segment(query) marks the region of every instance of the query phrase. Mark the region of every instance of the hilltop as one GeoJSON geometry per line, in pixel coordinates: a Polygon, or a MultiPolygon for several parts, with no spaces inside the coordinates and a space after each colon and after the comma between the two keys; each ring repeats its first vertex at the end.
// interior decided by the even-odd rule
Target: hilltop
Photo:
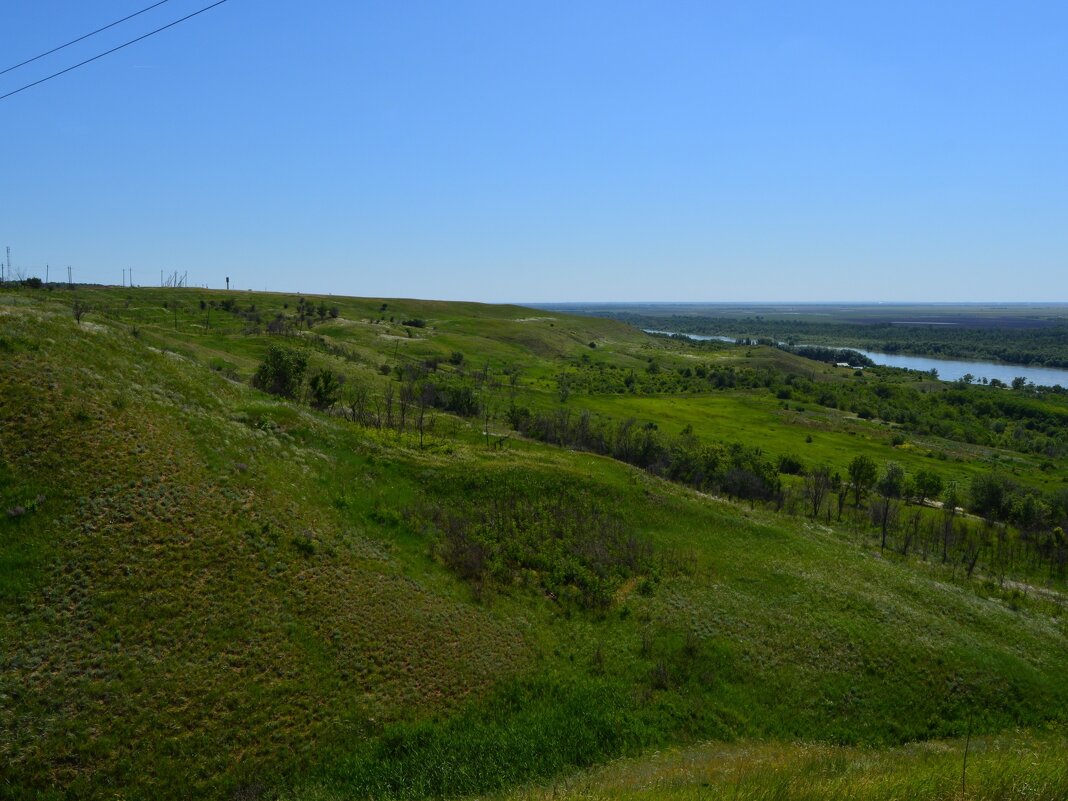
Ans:
{"type": "MultiPolygon", "coordinates": [[[[1065,472],[1063,399],[947,387],[889,371],[858,375],[772,348],[684,343],[612,321],[511,306],[183,289],[53,288],[0,291],[0,795],[10,798],[326,798],[538,793],[560,777],[625,755],[639,761],[660,747],[769,750],[802,771],[810,756],[796,741],[895,763],[904,744],[973,736],[1030,747],[1044,766],[1065,746],[1068,640],[1062,551],[1053,538],[1065,472]],[[996,470],[1011,477],[1013,498],[1045,503],[1041,525],[1006,511],[966,508],[950,522],[952,552],[938,558],[943,509],[898,492],[890,540],[871,526],[875,484],[856,502],[840,483],[807,515],[807,483],[821,465],[843,475],[857,454],[966,487],[996,470]],[[306,363],[289,399],[263,368],[272,354],[306,363]],[[952,426],[924,425],[954,407],[952,426]]],[[[1068,778],[1052,769],[1018,798],[1062,798],[1068,778]]],[[[625,793],[619,775],[582,774],[607,796],[625,793]]],[[[1026,776],[1032,763],[1018,758],[998,778],[1026,776]]]]}

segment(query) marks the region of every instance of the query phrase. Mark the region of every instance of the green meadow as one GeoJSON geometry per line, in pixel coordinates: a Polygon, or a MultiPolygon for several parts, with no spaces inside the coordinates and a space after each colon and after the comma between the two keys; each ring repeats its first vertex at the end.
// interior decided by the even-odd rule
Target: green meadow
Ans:
{"type": "Polygon", "coordinates": [[[160,288],[56,287],[0,291],[0,798],[646,798],[1059,799],[1068,792],[1063,755],[1068,717],[1068,597],[1055,534],[1067,470],[1064,398],[949,387],[877,369],[858,375],[769,348],[697,345],[651,336],[619,322],[511,306],[160,288]],[[884,548],[869,515],[879,493],[873,484],[859,504],[841,484],[842,503],[805,514],[807,475],[823,464],[843,475],[858,454],[967,489],[977,476],[1004,475],[1015,492],[1001,517],[963,502],[949,558],[909,545],[907,516],[915,512],[917,541],[944,524],[945,508],[885,492],[899,519],[884,548]],[[683,438],[755,448],[768,464],[794,459],[764,496],[743,497],[709,481],[680,480],[665,461],[683,438]],[[611,433],[627,422],[660,438],[662,460],[639,465],[588,441],[555,441],[522,421],[584,417],[611,433]],[[278,347],[307,361],[303,382],[290,399],[266,391],[261,366],[278,347]]]}

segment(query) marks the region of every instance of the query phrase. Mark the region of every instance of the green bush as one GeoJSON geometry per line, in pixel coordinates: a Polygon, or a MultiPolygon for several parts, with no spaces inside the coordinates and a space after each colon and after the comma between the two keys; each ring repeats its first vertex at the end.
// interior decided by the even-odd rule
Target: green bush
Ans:
{"type": "Polygon", "coordinates": [[[309,381],[309,399],[312,406],[317,409],[324,410],[332,408],[339,400],[341,389],[340,377],[329,369],[321,369],[312,375],[309,381]]]}
{"type": "Polygon", "coordinates": [[[270,344],[267,349],[264,359],[254,375],[252,381],[253,386],[269,393],[292,399],[296,397],[300,389],[307,366],[307,355],[296,349],[277,344],[270,344]]]}

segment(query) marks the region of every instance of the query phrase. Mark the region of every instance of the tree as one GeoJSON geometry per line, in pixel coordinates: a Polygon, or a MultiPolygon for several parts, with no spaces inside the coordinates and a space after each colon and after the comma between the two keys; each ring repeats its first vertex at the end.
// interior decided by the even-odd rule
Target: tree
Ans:
{"type": "Polygon", "coordinates": [[[1033,491],[1016,496],[1013,500],[1010,512],[1011,519],[1020,529],[1028,534],[1033,534],[1046,525],[1050,512],[1050,506],[1033,491]]]}
{"type": "Polygon", "coordinates": [[[922,468],[913,478],[913,487],[918,498],[920,506],[924,505],[925,501],[929,498],[937,497],[942,490],[943,483],[941,478],[938,474],[922,468]]]}
{"type": "Polygon", "coordinates": [[[896,500],[900,498],[905,484],[905,474],[903,468],[896,463],[891,462],[886,465],[884,473],[879,481],[877,489],[881,497],[878,509],[881,529],[881,548],[885,548],[888,529],[891,522],[896,516],[897,507],[896,500]]]}
{"type": "Polygon", "coordinates": [[[430,381],[424,381],[419,389],[418,396],[418,409],[417,422],[419,434],[419,444],[420,448],[424,447],[424,436],[426,421],[427,409],[434,405],[435,395],[435,387],[430,381]]]}
{"type": "Polygon", "coordinates": [[[812,469],[806,479],[805,486],[806,495],[810,503],[812,517],[818,517],[825,499],[832,486],[832,480],[830,468],[826,465],[821,465],[812,469]]]}
{"type": "Polygon", "coordinates": [[[570,378],[566,373],[562,372],[558,374],[556,379],[557,385],[557,397],[561,403],[565,403],[568,399],[570,395],[570,378]]]}
{"type": "Polygon", "coordinates": [[[873,485],[878,475],[876,463],[869,457],[864,455],[857,455],[850,463],[848,467],[849,484],[854,494],[855,504],[859,508],[862,499],[867,490],[873,485]]]}
{"type": "Polygon", "coordinates": [[[957,509],[960,505],[961,498],[955,482],[950,482],[946,487],[943,497],[942,546],[942,564],[946,563],[948,559],[948,547],[953,534],[955,520],[957,509]]]}
{"type": "Polygon", "coordinates": [[[325,411],[333,407],[339,399],[341,391],[341,382],[339,376],[329,369],[324,369],[319,370],[312,375],[309,381],[309,391],[311,405],[318,410],[325,411]]]}
{"type": "Polygon", "coordinates": [[[252,378],[252,385],[269,393],[292,399],[298,395],[307,366],[307,356],[303,352],[277,344],[270,344],[267,349],[264,360],[252,378]]]}
{"type": "Polygon", "coordinates": [[[848,488],[843,482],[840,475],[837,471],[831,476],[832,488],[836,494],[837,504],[837,518],[840,522],[846,501],[848,488]]]}
{"type": "Polygon", "coordinates": [[[347,415],[351,421],[355,423],[366,424],[369,417],[368,409],[369,403],[369,394],[367,388],[363,383],[351,380],[344,383],[342,390],[342,403],[347,411],[347,415]]]}
{"type": "Polygon", "coordinates": [[[77,298],[73,303],[72,308],[72,312],[77,324],[80,324],[82,317],[89,311],[89,304],[77,298]]]}
{"type": "Polygon", "coordinates": [[[1004,520],[1011,508],[1013,499],[1018,491],[1017,485],[1010,479],[998,473],[985,473],[974,476],[969,486],[970,504],[970,511],[990,519],[1004,520]]]}

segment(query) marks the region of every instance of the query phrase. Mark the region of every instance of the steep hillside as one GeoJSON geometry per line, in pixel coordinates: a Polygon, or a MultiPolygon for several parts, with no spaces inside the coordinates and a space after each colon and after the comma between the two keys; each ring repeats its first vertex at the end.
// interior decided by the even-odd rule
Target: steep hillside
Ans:
{"type": "MultiPolygon", "coordinates": [[[[1,293],[0,303],[0,795],[11,798],[410,797],[498,792],[669,743],[806,741],[871,747],[1066,722],[1068,630],[1060,591],[1022,592],[877,551],[845,528],[708,496],[611,459],[533,441],[512,432],[503,411],[519,397],[534,410],[561,407],[561,374],[594,353],[608,371],[646,370],[651,358],[683,366],[693,354],[614,322],[502,306],[315,297],[313,325],[267,334],[269,323],[307,304],[287,296],[166,290],[81,290],[91,310],[76,323],[66,291],[1,293]],[[311,371],[327,367],[368,392],[367,409],[402,381],[404,365],[432,363],[443,383],[462,370],[483,375],[479,414],[431,408],[422,429],[368,423],[351,396],[323,412],[255,390],[248,383],[270,344],[283,341],[307,351],[311,371]]],[[[701,357],[728,365],[745,357],[727,348],[701,357]]],[[[590,397],[605,408],[637,400],[590,397]]]]}

